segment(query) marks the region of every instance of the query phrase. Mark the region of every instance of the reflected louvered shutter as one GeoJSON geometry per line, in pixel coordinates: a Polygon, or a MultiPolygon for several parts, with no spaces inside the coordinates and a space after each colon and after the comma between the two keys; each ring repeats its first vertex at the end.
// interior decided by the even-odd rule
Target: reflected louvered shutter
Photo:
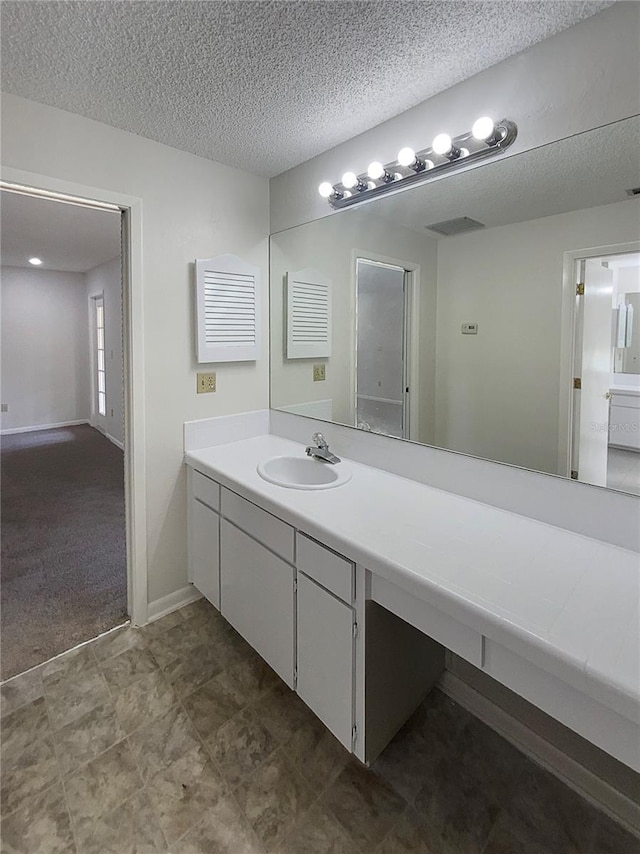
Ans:
{"type": "Polygon", "coordinates": [[[319,272],[309,269],[287,273],[287,335],[286,354],[289,359],[329,357],[331,353],[331,282],[319,272]]]}
{"type": "Polygon", "coordinates": [[[199,363],[234,361],[251,361],[260,358],[260,270],[234,255],[227,254],[213,258],[196,260],[198,325],[197,344],[197,358],[199,363]]]}

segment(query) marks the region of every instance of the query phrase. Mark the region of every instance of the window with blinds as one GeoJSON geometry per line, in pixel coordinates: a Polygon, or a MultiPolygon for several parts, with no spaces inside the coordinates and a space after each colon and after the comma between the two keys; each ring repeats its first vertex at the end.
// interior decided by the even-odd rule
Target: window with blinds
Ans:
{"type": "Polygon", "coordinates": [[[331,355],[331,282],[316,270],[306,269],[287,273],[287,331],[286,354],[289,359],[328,357],[331,355]]]}
{"type": "Polygon", "coordinates": [[[197,306],[198,310],[197,357],[199,363],[233,361],[251,361],[260,358],[260,270],[234,255],[223,255],[213,258],[196,260],[197,306]]]}

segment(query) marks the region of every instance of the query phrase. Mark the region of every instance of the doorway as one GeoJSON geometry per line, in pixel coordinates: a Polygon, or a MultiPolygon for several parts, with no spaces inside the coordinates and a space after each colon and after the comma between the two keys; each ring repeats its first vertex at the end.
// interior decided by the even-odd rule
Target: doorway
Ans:
{"type": "Polygon", "coordinates": [[[12,511],[3,517],[4,562],[22,583],[13,585],[13,593],[23,598],[7,610],[12,584],[3,586],[3,678],[8,678],[129,619],[134,598],[130,557],[134,550],[130,480],[132,438],[125,426],[131,419],[131,354],[122,332],[131,315],[129,226],[130,214],[120,205],[2,182],[3,224],[13,224],[3,230],[3,265],[12,265],[13,278],[31,279],[33,293],[17,294],[13,313],[4,309],[5,329],[13,327],[27,354],[32,351],[38,366],[26,375],[22,358],[3,358],[4,373],[16,373],[11,383],[3,382],[3,460],[5,492],[15,485],[24,501],[8,501],[12,511]],[[32,248],[41,233],[41,264],[28,268],[29,259],[15,260],[16,241],[21,230],[32,248]],[[72,233],[66,245],[54,246],[60,229],[51,224],[72,221],[72,233]],[[97,221],[110,231],[103,251],[97,221]],[[60,344],[65,335],[73,352],[71,360],[60,344]],[[16,636],[24,629],[25,649],[17,649],[16,636]],[[112,344],[108,347],[109,315],[112,319],[112,344]],[[77,244],[77,258],[68,247],[77,244]],[[45,229],[35,227],[41,219],[45,229]],[[64,297],[68,303],[55,306],[64,297]],[[24,306],[26,296],[33,304],[24,306]]]}
{"type": "Polygon", "coordinates": [[[356,258],[356,352],[354,404],[356,427],[399,438],[410,438],[409,384],[411,343],[410,338],[411,321],[410,272],[401,266],[365,258],[356,258]]]}
{"type": "Polygon", "coordinates": [[[615,251],[613,246],[609,251],[593,252],[576,260],[576,302],[574,354],[571,477],[580,481],[640,495],[640,362],[639,353],[640,323],[636,307],[640,308],[640,251],[615,251]]]}

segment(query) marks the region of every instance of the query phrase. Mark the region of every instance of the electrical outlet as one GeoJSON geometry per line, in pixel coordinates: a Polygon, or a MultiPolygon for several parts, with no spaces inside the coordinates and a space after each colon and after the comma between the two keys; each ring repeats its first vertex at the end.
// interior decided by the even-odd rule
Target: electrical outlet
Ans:
{"type": "Polygon", "coordinates": [[[216,372],[204,373],[199,372],[197,375],[197,394],[208,393],[216,392],[216,372]]]}
{"type": "Polygon", "coordinates": [[[8,404],[6,403],[2,403],[0,406],[0,411],[3,412],[8,412],[9,408],[8,404]]]}
{"type": "Polygon", "coordinates": [[[313,382],[320,381],[325,381],[326,377],[325,372],[325,365],[323,364],[313,365],[313,382]]]}

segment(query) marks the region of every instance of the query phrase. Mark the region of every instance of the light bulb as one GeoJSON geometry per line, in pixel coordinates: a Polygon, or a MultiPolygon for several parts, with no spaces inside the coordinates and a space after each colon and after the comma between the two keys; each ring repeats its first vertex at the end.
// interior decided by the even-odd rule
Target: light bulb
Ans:
{"type": "Polygon", "coordinates": [[[435,153],[441,155],[448,155],[452,150],[452,139],[448,134],[442,133],[435,137],[432,143],[432,148],[435,153]]]}
{"type": "Polygon", "coordinates": [[[324,198],[328,198],[334,193],[334,189],[332,185],[328,182],[322,182],[319,186],[318,190],[320,195],[324,198]]]}
{"type": "Polygon", "coordinates": [[[379,161],[375,161],[370,163],[368,169],[368,176],[373,180],[378,180],[385,175],[385,169],[383,164],[379,161]]]}
{"type": "Polygon", "coordinates": [[[29,263],[35,266],[38,266],[42,264],[42,260],[37,257],[33,257],[29,259],[29,263]]]}
{"type": "Polygon", "coordinates": [[[402,148],[399,153],[397,158],[398,162],[401,166],[408,167],[413,166],[416,161],[416,157],[415,153],[413,149],[409,147],[402,148]]]}
{"type": "Polygon", "coordinates": [[[472,134],[475,139],[481,141],[486,141],[494,134],[495,128],[495,122],[489,117],[484,116],[475,121],[472,127],[472,134]]]}
{"type": "Polygon", "coordinates": [[[345,188],[350,189],[356,187],[358,183],[358,177],[354,172],[348,171],[343,174],[342,179],[342,183],[345,188]]]}

